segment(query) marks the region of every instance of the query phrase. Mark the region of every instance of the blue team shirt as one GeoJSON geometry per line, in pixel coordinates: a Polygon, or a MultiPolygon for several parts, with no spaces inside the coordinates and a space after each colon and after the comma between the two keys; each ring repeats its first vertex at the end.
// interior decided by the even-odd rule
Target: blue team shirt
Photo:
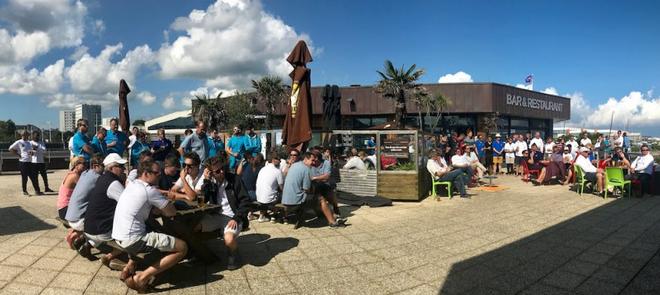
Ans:
{"type": "Polygon", "coordinates": [[[367,142],[367,147],[370,147],[367,150],[368,155],[374,155],[375,153],[375,149],[371,149],[376,147],[376,143],[372,140],[370,138],[367,142]]]}
{"type": "Polygon", "coordinates": [[[149,145],[147,143],[139,142],[141,141],[136,141],[131,148],[131,164],[132,166],[136,166],[138,162],[141,153],[150,149],[149,145]]]}
{"type": "Polygon", "coordinates": [[[100,154],[104,157],[108,155],[108,151],[106,142],[104,141],[106,140],[100,141],[97,136],[94,136],[91,143],[92,148],[94,149],[96,153],[100,154]]]}
{"type": "Polygon", "coordinates": [[[223,151],[224,149],[224,145],[223,141],[218,139],[219,140],[212,139],[211,137],[207,137],[208,139],[209,153],[209,157],[215,157],[218,153],[218,151],[223,151]]]}
{"type": "Polygon", "coordinates": [[[260,137],[256,134],[253,137],[248,135],[244,135],[245,143],[245,151],[251,153],[253,157],[254,156],[255,156],[262,151],[261,150],[262,146],[260,137]]]}
{"type": "Polygon", "coordinates": [[[172,150],[172,143],[169,139],[165,138],[164,140],[159,139],[152,142],[152,146],[155,151],[153,155],[154,159],[157,161],[163,161],[172,150]]]}
{"type": "Polygon", "coordinates": [[[498,156],[502,154],[505,143],[503,141],[499,140],[495,140],[494,142],[493,140],[492,146],[494,154],[498,156]],[[500,151],[500,153],[496,152],[499,151],[500,151]]]}
{"type": "Polygon", "coordinates": [[[83,149],[84,145],[90,145],[90,141],[89,137],[85,134],[79,131],[74,135],[73,140],[73,150],[74,156],[82,156],[87,161],[89,160],[91,155],[84,151],[83,149]]]}
{"type": "Polygon", "coordinates": [[[124,133],[120,131],[114,132],[112,130],[108,130],[105,138],[106,146],[111,143],[116,141],[116,145],[113,147],[109,147],[108,149],[108,153],[118,153],[121,157],[126,149],[125,142],[128,141],[128,137],[124,133]]]}
{"type": "Polygon", "coordinates": [[[241,160],[246,150],[245,144],[246,140],[244,139],[244,135],[237,136],[235,135],[228,140],[227,145],[232,153],[238,153],[238,157],[234,157],[233,155],[230,155],[230,169],[232,169],[236,168],[237,163],[241,160]]]}
{"type": "Polygon", "coordinates": [[[477,139],[475,142],[475,144],[477,151],[478,156],[481,158],[485,156],[484,149],[485,144],[484,141],[477,139]]]}

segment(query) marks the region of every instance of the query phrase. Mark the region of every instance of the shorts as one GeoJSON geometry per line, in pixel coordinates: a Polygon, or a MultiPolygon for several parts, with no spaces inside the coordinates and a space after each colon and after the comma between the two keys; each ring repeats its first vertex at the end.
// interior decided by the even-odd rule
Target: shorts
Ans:
{"type": "Polygon", "coordinates": [[[597,182],[597,177],[596,173],[592,172],[585,172],[584,175],[585,179],[590,182],[595,183],[597,182]]]}
{"type": "Polygon", "coordinates": [[[68,221],[69,225],[73,230],[78,231],[84,231],[84,218],[77,221],[68,221]]]}
{"type": "Polygon", "coordinates": [[[327,197],[329,194],[331,190],[331,186],[329,184],[322,182],[316,182],[314,183],[313,184],[314,188],[314,192],[316,195],[320,195],[324,197],[327,197]]]}
{"type": "Polygon", "coordinates": [[[202,232],[211,232],[223,229],[222,234],[231,233],[235,237],[239,236],[242,228],[242,223],[237,221],[237,227],[234,229],[229,228],[228,225],[229,221],[233,219],[232,218],[223,214],[207,214],[201,219],[200,223],[202,232]]]}
{"type": "Polygon", "coordinates": [[[515,156],[515,164],[520,165],[522,165],[523,161],[524,163],[525,158],[521,156],[515,156]]]}
{"type": "Polygon", "coordinates": [[[108,232],[108,233],[96,235],[92,235],[85,232],[85,236],[90,244],[94,247],[98,249],[99,247],[107,242],[112,241],[111,232],[108,232]]]}
{"type": "Polygon", "coordinates": [[[172,236],[160,233],[150,232],[136,240],[128,241],[116,241],[128,254],[135,255],[141,253],[149,253],[155,250],[162,252],[173,252],[175,248],[175,243],[176,239],[172,236]]]}
{"type": "Polygon", "coordinates": [[[493,163],[496,164],[501,164],[502,162],[502,156],[494,156],[493,159],[493,163]]]}
{"type": "Polygon", "coordinates": [[[59,218],[63,219],[64,221],[65,219],[66,214],[68,207],[69,206],[58,209],[58,214],[59,218]]]}

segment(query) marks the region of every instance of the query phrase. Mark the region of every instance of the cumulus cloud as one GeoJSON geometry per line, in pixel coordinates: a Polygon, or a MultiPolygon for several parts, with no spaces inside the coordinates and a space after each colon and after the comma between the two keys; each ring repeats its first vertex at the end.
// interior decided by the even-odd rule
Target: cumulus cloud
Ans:
{"type": "Polygon", "coordinates": [[[614,125],[621,126],[649,127],[654,126],[660,126],[660,97],[651,97],[646,94],[639,91],[632,91],[619,99],[613,97],[609,98],[607,102],[596,107],[585,119],[585,124],[589,126],[596,126],[603,127],[610,125],[611,114],[614,113],[614,125]]]}
{"type": "Polygon", "coordinates": [[[471,75],[462,71],[460,71],[453,74],[447,74],[439,78],[438,83],[469,83],[473,82],[471,75]]]}
{"type": "Polygon", "coordinates": [[[176,105],[176,103],[174,97],[170,96],[168,96],[168,97],[164,99],[162,103],[162,107],[166,109],[173,109],[176,105]]]}
{"type": "Polygon", "coordinates": [[[129,82],[134,81],[136,73],[142,66],[150,64],[154,61],[154,55],[148,45],[139,46],[128,52],[120,61],[113,63],[111,58],[120,53],[123,46],[120,42],[119,44],[105,47],[98,56],[94,57],[86,53],[75,63],[68,69],[66,74],[70,81],[72,89],[79,93],[103,93],[116,91],[118,88],[118,83],[120,79],[124,79],[129,82]]]}
{"type": "Polygon", "coordinates": [[[99,36],[104,32],[106,28],[105,23],[101,20],[95,20],[92,24],[91,29],[91,33],[94,35],[99,36]]]}
{"type": "Polygon", "coordinates": [[[62,84],[64,79],[64,60],[61,59],[53,64],[48,66],[42,71],[33,68],[27,71],[19,67],[0,67],[0,94],[6,93],[10,93],[26,95],[33,94],[41,94],[57,92],[62,84]]]}
{"type": "Polygon", "coordinates": [[[523,89],[532,90],[533,90],[533,85],[529,84],[516,84],[515,87],[523,89]]]}
{"type": "Polygon", "coordinates": [[[177,18],[171,25],[171,30],[185,32],[171,43],[167,42],[158,51],[158,60],[161,70],[161,76],[165,78],[192,78],[205,80],[205,86],[229,89],[243,89],[249,87],[250,80],[269,74],[284,76],[292,69],[284,59],[299,39],[307,40],[312,50],[314,50],[308,36],[299,33],[280,19],[264,11],[260,1],[240,0],[219,0],[204,10],[193,10],[188,16],[177,18]]]}
{"type": "Polygon", "coordinates": [[[147,91],[143,91],[139,93],[136,96],[141,102],[144,105],[152,105],[156,100],[156,96],[151,93],[147,91]]]}
{"type": "Polygon", "coordinates": [[[541,91],[542,92],[548,94],[554,95],[558,95],[558,93],[556,89],[557,88],[552,87],[548,87],[541,91]]]}
{"type": "Polygon", "coordinates": [[[34,58],[47,52],[54,47],[71,47],[80,45],[84,36],[84,22],[87,12],[86,6],[81,1],[65,0],[10,0],[0,10],[0,19],[10,25],[10,30],[4,28],[0,29],[0,64],[24,65],[29,63],[34,58]]]}

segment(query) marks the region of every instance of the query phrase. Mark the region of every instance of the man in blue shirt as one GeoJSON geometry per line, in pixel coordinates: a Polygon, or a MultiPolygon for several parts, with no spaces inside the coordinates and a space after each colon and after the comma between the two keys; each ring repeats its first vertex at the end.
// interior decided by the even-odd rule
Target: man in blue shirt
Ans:
{"type": "Polygon", "coordinates": [[[91,144],[94,149],[95,153],[99,154],[103,157],[107,156],[108,154],[108,150],[107,145],[105,141],[105,136],[106,138],[107,131],[104,127],[100,127],[92,140],[91,144]]]}
{"type": "Polygon", "coordinates": [[[245,148],[247,153],[251,153],[253,157],[257,154],[261,152],[262,147],[261,140],[258,134],[255,133],[254,130],[253,126],[248,126],[247,131],[248,131],[246,135],[244,136],[245,140],[245,148]]]}
{"type": "Polygon", "coordinates": [[[331,178],[331,162],[323,159],[320,148],[314,148],[312,151],[315,159],[311,168],[311,179],[315,194],[317,195],[321,210],[327,221],[330,227],[340,227],[344,226],[345,220],[341,219],[336,219],[330,208],[330,201],[335,209],[334,213],[339,214],[337,202],[334,199],[334,195],[330,184],[331,178]]]}
{"type": "Polygon", "coordinates": [[[152,149],[153,159],[162,163],[165,159],[172,151],[173,146],[171,141],[166,138],[164,129],[161,128],[157,130],[158,139],[153,142],[152,149]]]}
{"type": "Polygon", "coordinates": [[[630,154],[631,143],[629,137],[627,136],[627,132],[623,132],[623,143],[622,148],[623,146],[624,153],[626,153],[626,156],[629,152],[630,154]]]}
{"type": "Polygon", "coordinates": [[[244,135],[242,135],[241,130],[239,126],[235,126],[233,129],[233,133],[232,137],[228,141],[226,147],[226,151],[228,155],[230,160],[229,165],[230,170],[235,170],[239,161],[243,158],[243,154],[245,153],[246,149],[245,145],[246,141],[244,138],[244,135]]]}
{"type": "Polygon", "coordinates": [[[493,164],[495,173],[503,173],[503,171],[500,171],[500,166],[503,162],[503,156],[504,156],[503,152],[505,143],[501,140],[501,136],[498,132],[495,137],[496,138],[492,145],[493,151],[493,164]]]}
{"type": "Polygon", "coordinates": [[[480,134],[479,134],[475,143],[477,154],[481,163],[485,165],[485,150],[484,152],[485,143],[483,140],[483,136],[480,134]]]}
{"type": "Polygon", "coordinates": [[[108,154],[112,153],[116,153],[122,156],[128,145],[128,137],[122,132],[118,130],[118,121],[115,117],[110,120],[110,130],[108,130],[105,139],[107,146],[108,150],[108,154]]]}
{"type": "Polygon", "coordinates": [[[84,119],[80,119],[78,122],[78,132],[74,135],[73,140],[73,150],[74,156],[78,156],[84,158],[86,162],[89,162],[91,155],[95,154],[89,138],[86,134],[88,130],[88,121],[84,119]]]}
{"type": "Polygon", "coordinates": [[[368,139],[366,147],[367,149],[367,154],[369,155],[373,155],[375,154],[375,150],[376,146],[375,137],[373,136],[371,136],[369,140],[368,139]]]}
{"type": "Polygon", "coordinates": [[[209,153],[209,158],[214,157],[218,154],[218,151],[223,151],[225,148],[224,144],[220,137],[219,132],[218,134],[217,130],[213,129],[210,133],[212,135],[208,137],[209,153]]]}
{"type": "Polygon", "coordinates": [[[188,149],[192,152],[196,153],[199,157],[202,164],[208,158],[209,154],[209,148],[208,141],[206,133],[206,127],[204,122],[200,120],[197,122],[197,126],[196,130],[192,134],[188,136],[182,141],[181,145],[178,150],[181,155],[185,154],[184,153],[184,149],[188,149]]]}

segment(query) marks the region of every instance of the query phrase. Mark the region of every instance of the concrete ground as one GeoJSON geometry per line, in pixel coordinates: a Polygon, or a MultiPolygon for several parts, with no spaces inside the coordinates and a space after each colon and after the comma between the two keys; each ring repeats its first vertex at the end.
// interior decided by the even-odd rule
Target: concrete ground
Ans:
{"type": "MultiPolygon", "coordinates": [[[[516,294],[660,294],[660,198],[604,199],[586,193],[582,197],[562,186],[534,187],[508,175],[494,181],[509,188],[498,192],[478,192],[471,200],[441,198],[440,202],[429,199],[419,203],[398,203],[386,208],[342,207],[342,214],[349,216],[350,226],[341,230],[322,227],[293,229],[291,225],[256,223],[240,237],[241,254],[246,264],[237,271],[227,271],[225,260],[213,265],[179,265],[159,278],[158,292],[181,294],[249,294],[293,294],[516,294]]],[[[1,175],[0,183],[0,293],[41,294],[132,294],[118,278],[118,273],[101,266],[99,261],[91,262],[68,249],[63,239],[66,231],[56,223],[55,195],[24,198],[20,193],[20,177],[16,175],[1,175]]],[[[60,184],[63,174],[62,170],[48,175],[52,184],[60,184]]],[[[218,242],[211,245],[220,256],[225,252],[218,242]]]]}

